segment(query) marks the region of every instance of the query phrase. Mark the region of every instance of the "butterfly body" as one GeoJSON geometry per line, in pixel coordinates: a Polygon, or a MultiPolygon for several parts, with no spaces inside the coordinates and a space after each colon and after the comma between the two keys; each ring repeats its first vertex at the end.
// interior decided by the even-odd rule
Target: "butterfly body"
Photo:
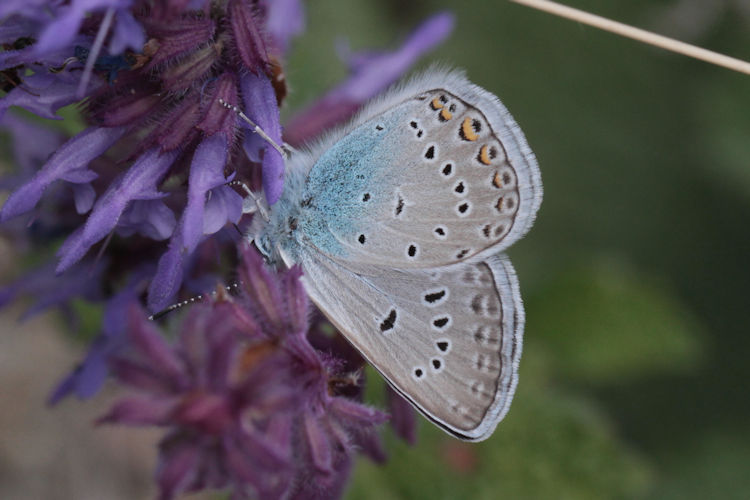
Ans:
{"type": "Polygon", "coordinates": [[[284,196],[273,207],[270,220],[250,231],[263,253],[303,267],[306,289],[315,303],[389,383],[430,419],[458,438],[475,441],[487,438],[507,411],[514,392],[521,349],[524,317],[517,281],[509,260],[500,252],[527,232],[541,201],[541,181],[536,162],[519,128],[499,101],[455,72],[435,71],[420,77],[369,105],[355,120],[289,160],[284,196]]]}

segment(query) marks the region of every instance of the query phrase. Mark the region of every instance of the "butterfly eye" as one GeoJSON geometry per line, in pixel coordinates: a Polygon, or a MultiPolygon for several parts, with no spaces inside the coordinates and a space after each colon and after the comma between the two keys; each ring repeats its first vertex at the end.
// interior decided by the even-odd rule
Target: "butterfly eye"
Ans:
{"type": "Polygon", "coordinates": [[[267,234],[262,234],[262,235],[254,239],[253,243],[260,253],[264,259],[267,264],[272,264],[273,262],[272,256],[273,246],[267,234]]]}

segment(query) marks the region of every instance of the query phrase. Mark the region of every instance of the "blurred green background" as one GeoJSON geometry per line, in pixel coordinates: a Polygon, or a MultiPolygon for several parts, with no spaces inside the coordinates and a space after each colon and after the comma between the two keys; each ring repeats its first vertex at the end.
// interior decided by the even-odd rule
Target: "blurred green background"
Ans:
{"type": "MultiPolygon", "coordinates": [[[[345,69],[332,51],[338,37],[346,37],[353,49],[393,46],[427,15],[447,7],[457,14],[454,35],[429,58],[465,68],[471,80],[498,95],[518,120],[539,160],[545,188],[544,202],[532,232],[509,251],[517,268],[528,315],[518,394],[507,417],[489,440],[476,446],[457,442],[422,420],[418,445],[414,448],[392,441],[390,462],[382,467],[360,461],[349,499],[638,498],[750,498],[750,400],[748,396],[750,341],[750,265],[750,78],[509,3],[480,1],[318,0],[309,4],[308,30],[292,52],[287,76],[292,88],[290,110],[303,105],[344,77],[345,69]]],[[[568,4],[750,61],[750,9],[745,1],[632,0],[609,2],[575,0],[568,4]]]]}
{"type": "MultiPolygon", "coordinates": [[[[747,263],[750,245],[750,78],[503,1],[363,0],[316,0],[308,3],[308,31],[296,42],[286,71],[291,90],[286,117],[344,78],[347,71],[333,50],[340,37],[349,41],[352,49],[393,48],[427,15],[450,8],[458,20],[453,36],[421,65],[437,60],[466,70],[471,80],[498,95],[518,120],[539,160],[545,188],[544,202],[533,230],[509,252],[516,266],[527,311],[524,353],[516,398],[508,415],[488,441],[473,445],[458,442],[422,420],[418,445],[411,448],[387,435],[391,460],[383,467],[361,459],[348,493],[348,499],[594,499],[615,498],[659,499],[750,498],[750,400],[748,396],[750,341],[750,267],[747,263]]],[[[623,0],[616,2],[569,0],[568,4],[750,61],[750,9],[746,0],[623,0]]],[[[87,429],[91,418],[81,416],[81,404],[72,400],[48,417],[62,434],[74,420],[87,429]]],[[[35,406],[64,369],[47,374],[35,406]]],[[[39,456],[55,457],[65,445],[43,445],[39,456]]],[[[89,478],[97,474],[95,462],[78,473],[89,478]]],[[[118,451],[130,437],[111,445],[118,451]]],[[[2,332],[6,347],[13,333],[2,332]]],[[[72,473],[60,473],[70,484],[72,473]]]]}

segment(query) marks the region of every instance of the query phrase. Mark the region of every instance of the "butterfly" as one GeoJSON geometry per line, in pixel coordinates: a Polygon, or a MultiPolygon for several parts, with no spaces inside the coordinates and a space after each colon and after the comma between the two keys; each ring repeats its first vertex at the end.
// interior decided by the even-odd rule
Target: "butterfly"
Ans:
{"type": "Polygon", "coordinates": [[[435,68],[403,83],[368,104],[349,124],[334,131],[288,158],[284,193],[265,220],[255,217],[249,236],[269,261],[302,266],[304,287],[314,303],[391,386],[427,418],[455,437],[471,442],[488,438],[507,412],[515,392],[525,316],[515,271],[503,251],[529,231],[542,200],[542,184],[537,162],[516,122],[496,96],[469,82],[461,72],[435,68]]]}

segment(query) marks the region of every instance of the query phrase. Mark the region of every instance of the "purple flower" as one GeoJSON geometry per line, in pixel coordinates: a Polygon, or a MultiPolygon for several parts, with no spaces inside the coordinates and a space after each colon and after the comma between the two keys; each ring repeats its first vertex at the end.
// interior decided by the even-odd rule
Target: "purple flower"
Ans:
{"type": "MultiPolygon", "coordinates": [[[[303,142],[347,118],[361,105],[400,77],[420,56],[447,36],[453,24],[450,14],[439,14],[423,24],[395,51],[346,54],[352,75],[282,130],[278,109],[286,93],[283,60],[292,40],[305,27],[301,0],[154,1],[148,0],[8,0],[0,3],[0,130],[9,131],[19,171],[0,179],[2,189],[14,189],[0,210],[1,230],[26,251],[60,245],[57,261],[27,273],[0,291],[0,306],[24,294],[36,300],[28,314],[56,305],[68,312],[71,298],[103,305],[102,327],[81,364],[62,380],[49,399],[52,404],[67,396],[92,397],[110,374],[135,392],[115,405],[101,421],[165,427],[157,478],[162,498],[209,488],[230,488],[234,498],[335,498],[341,496],[358,452],[379,463],[387,458],[377,428],[387,415],[363,405],[364,360],[319,314],[312,324],[298,268],[276,275],[249,246],[235,251],[249,217],[242,219],[243,199],[227,182],[238,179],[260,190],[272,206],[283,193],[284,158],[225,106],[237,106],[275,141],[303,142]],[[145,297],[152,312],[170,305],[179,294],[184,298],[216,288],[239,263],[240,297],[219,293],[217,300],[192,306],[170,344],[139,307],[145,297]],[[56,120],[59,108],[78,102],[84,130],[68,139],[14,115],[16,107],[56,120]]],[[[410,443],[415,439],[415,415],[408,403],[391,391],[387,397],[396,434],[410,443]]]]}
{"type": "Polygon", "coordinates": [[[241,296],[235,299],[222,295],[215,302],[194,306],[184,321],[174,344],[169,344],[139,309],[131,308],[128,315],[129,352],[111,358],[110,365],[119,381],[136,389],[136,394],[119,401],[100,421],[136,425],[158,425],[168,430],[161,444],[157,479],[163,499],[208,488],[230,488],[236,498],[338,498],[349,474],[355,449],[370,445],[373,427],[385,421],[386,415],[340,394],[342,385],[356,384],[358,377],[342,371],[343,361],[320,353],[308,342],[308,301],[300,280],[298,267],[277,275],[265,267],[259,254],[247,244],[241,247],[242,264],[239,270],[243,283],[241,296]]]}
{"type": "MultiPolygon", "coordinates": [[[[70,232],[59,253],[58,273],[75,264],[111,234],[127,239],[139,234],[156,242],[166,240],[148,296],[149,309],[158,310],[170,305],[183,287],[188,260],[200,242],[213,237],[225,226],[241,222],[241,197],[225,185],[230,178],[250,182],[257,167],[262,170],[262,185],[268,202],[272,204],[282,195],[285,162],[280,153],[251,131],[224,103],[240,107],[278,143],[283,142],[278,107],[285,92],[280,62],[292,38],[305,26],[300,0],[232,0],[209,7],[209,2],[148,2],[140,0],[11,1],[3,3],[0,39],[7,51],[0,52],[0,69],[13,80],[0,101],[0,121],[10,106],[19,106],[47,118],[56,118],[57,109],[86,97],[84,116],[89,127],[58,149],[37,172],[16,188],[0,210],[0,222],[33,212],[30,219],[37,220],[41,201],[49,197],[51,185],[64,185],[72,191],[75,211],[88,217],[70,232]]],[[[444,38],[451,29],[452,17],[442,13],[423,24],[398,51],[349,57],[353,76],[292,122],[283,137],[297,143],[344,119],[365,101],[400,76],[420,55],[444,38]]]]}
{"type": "Polygon", "coordinates": [[[24,76],[22,85],[12,88],[0,101],[0,119],[2,119],[7,110],[12,106],[17,106],[25,109],[42,117],[50,119],[58,119],[56,112],[62,107],[73,103],[79,100],[76,94],[78,82],[70,75],[51,75],[40,73],[24,76]]]}
{"type": "Polygon", "coordinates": [[[95,158],[100,155],[123,135],[125,129],[119,128],[100,129],[88,129],[70,140],[58,149],[36,175],[22,186],[13,192],[0,211],[0,221],[4,221],[29,211],[38,203],[47,187],[52,183],[59,180],[65,180],[69,182],[89,183],[98,175],[88,168],[89,163],[95,158]]]}
{"type": "Polygon", "coordinates": [[[33,303],[23,314],[21,319],[26,319],[50,307],[59,307],[67,315],[69,319],[73,319],[70,301],[75,298],[83,298],[93,302],[101,297],[100,282],[100,277],[105,266],[104,262],[93,264],[85,262],[80,264],[62,276],[56,276],[54,272],[54,263],[50,262],[22,275],[10,284],[0,289],[0,307],[21,296],[26,296],[33,299],[33,303]]]}
{"type": "Polygon", "coordinates": [[[0,123],[0,130],[6,131],[10,135],[14,163],[19,168],[18,176],[8,176],[0,179],[0,189],[13,188],[26,181],[34,175],[37,170],[64,141],[62,134],[47,127],[39,125],[14,114],[8,114],[0,123]],[[34,137],[34,141],[29,141],[28,137],[34,137]]]}
{"type": "Polygon", "coordinates": [[[87,399],[93,396],[100,390],[109,372],[107,364],[110,357],[118,353],[128,345],[127,338],[128,312],[137,304],[137,294],[143,287],[143,280],[149,271],[145,269],[135,274],[135,279],[119,293],[109,300],[104,310],[101,333],[96,337],[83,361],[68,375],[59,383],[50,396],[49,402],[52,406],[70,394],[74,394],[81,399],[87,399]]]}
{"type": "Polygon", "coordinates": [[[301,0],[265,0],[261,3],[265,6],[267,13],[266,25],[276,50],[282,54],[286,53],[289,47],[292,38],[304,31],[305,24],[304,9],[301,0]]]}
{"type": "Polygon", "coordinates": [[[412,445],[416,443],[417,438],[416,434],[417,428],[417,415],[413,406],[405,399],[389,386],[386,389],[388,407],[391,418],[391,426],[399,438],[412,445]]]}
{"type": "MultiPolygon", "coordinates": [[[[279,121],[279,112],[273,87],[267,79],[258,78],[251,74],[245,74],[241,80],[242,89],[246,102],[246,107],[250,109],[249,117],[265,131],[277,144],[281,144],[281,127],[279,121]]],[[[245,134],[244,146],[246,154],[253,161],[263,161],[263,187],[269,202],[274,203],[280,198],[283,186],[284,168],[284,160],[278,151],[272,147],[257,134],[245,134]]]]}
{"type": "MultiPolygon", "coordinates": [[[[190,256],[200,241],[241,218],[241,198],[223,185],[234,175],[249,180],[251,164],[238,160],[244,136],[254,135],[224,103],[240,106],[281,143],[277,95],[269,80],[273,65],[269,55],[283,53],[274,43],[287,43],[289,35],[277,30],[273,40],[266,30],[265,19],[271,12],[278,21],[281,6],[257,8],[248,0],[232,0],[208,10],[206,2],[191,2],[187,11],[182,2],[144,2],[136,0],[74,0],[69,3],[48,2],[48,16],[33,12],[16,1],[4,8],[9,20],[0,25],[0,39],[19,49],[1,53],[0,63],[14,72],[19,80],[0,101],[0,116],[11,106],[20,106],[47,118],[54,118],[58,108],[87,96],[85,114],[89,127],[58,150],[38,172],[13,192],[0,212],[2,221],[33,211],[50,185],[60,180],[74,185],[76,207],[81,213],[92,210],[84,224],[72,233],[59,252],[59,273],[76,263],[96,244],[115,230],[120,236],[138,234],[157,240],[173,236],[159,266],[148,304],[157,309],[172,302],[183,281],[184,259],[190,256]],[[21,24],[30,30],[26,33],[12,28],[21,24]],[[163,197],[162,203],[144,203],[163,197]],[[174,213],[180,220],[175,231],[174,213]],[[108,53],[102,49],[109,39],[108,53]],[[168,190],[159,189],[163,185],[173,186],[168,190]]],[[[271,204],[279,198],[283,183],[284,161],[275,149],[257,145],[255,159],[262,165],[265,191],[271,204]]],[[[293,2],[289,4],[295,23],[299,24],[299,7],[293,2]]]]}
{"type": "Polygon", "coordinates": [[[164,196],[156,190],[156,185],[160,182],[176,155],[172,152],[162,154],[155,148],[143,154],[130,168],[126,173],[113,182],[97,201],[84,226],[75,231],[64,243],[57,254],[60,259],[56,272],[62,272],[82,258],[91,246],[106,237],[108,233],[115,229],[121,215],[130,202],[134,200],[153,200],[164,196]]]}

